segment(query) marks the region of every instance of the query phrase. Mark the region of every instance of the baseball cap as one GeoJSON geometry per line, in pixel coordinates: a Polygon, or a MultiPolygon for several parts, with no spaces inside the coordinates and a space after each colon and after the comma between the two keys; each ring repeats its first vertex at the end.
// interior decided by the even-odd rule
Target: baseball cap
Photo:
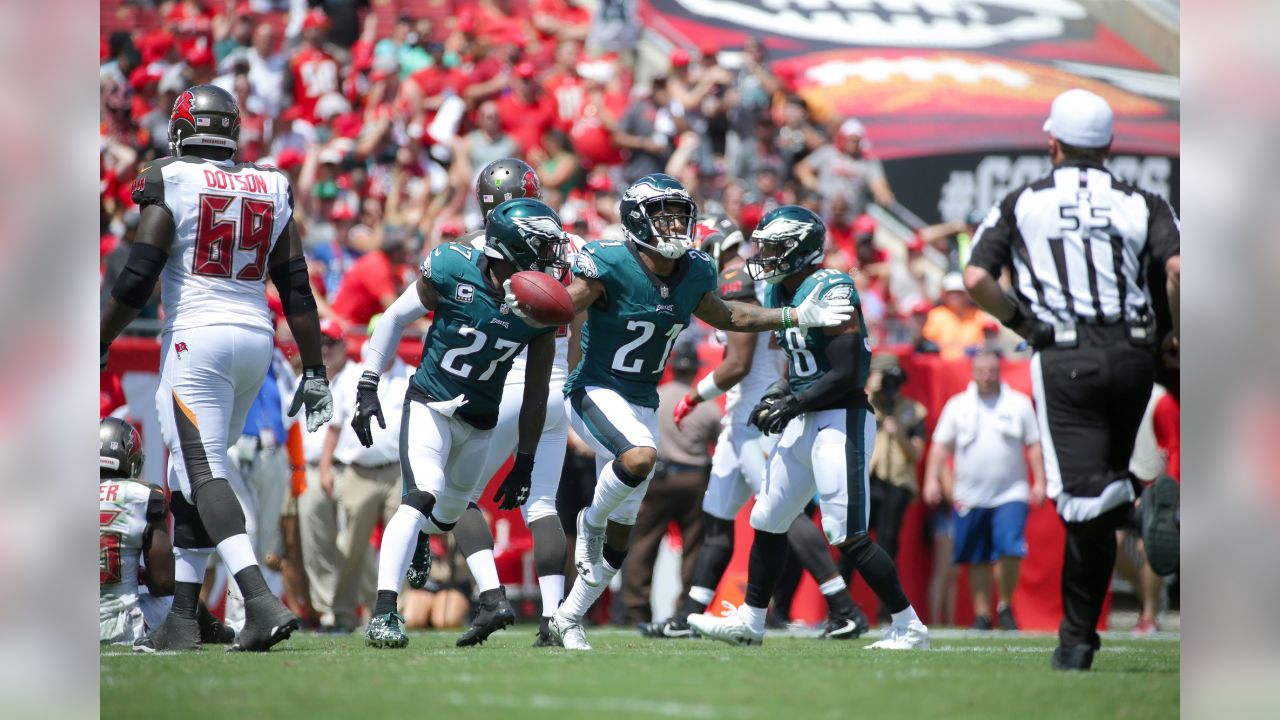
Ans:
{"type": "Polygon", "coordinates": [[[327,15],[321,8],[314,8],[306,14],[303,24],[303,30],[317,28],[327,28],[331,25],[327,15]]]}
{"type": "Polygon", "coordinates": [[[943,277],[942,284],[942,292],[964,292],[966,291],[962,275],[957,272],[950,272],[943,277]]]}
{"type": "Polygon", "coordinates": [[[528,61],[522,61],[515,66],[514,71],[516,76],[523,79],[529,79],[534,77],[537,71],[533,63],[528,61]]]}
{"type": "Polygon", "coordinates": [[[838,133],[841,137],[849,136],[866,137],[865,129],[861,122],[854,118],[850,118],[843,121],[839,128],[838,133]]]}
{"type": "Polygon", "coordinates": [[[1079,88],[1066,91],[1056,97],[1052,103],[1050,115],[1043,125],[1043,130],[1061,142],[1080,148],[1101,148],[1110,144],[1113,136],[1113,112],[1106,100],[1094,93],[1079,88]]]}
{"type": "Polygon", "coordinates": [[[856,217],[852,225],[852,231],[855,237],[859,239],[873,237],[877,229],[877,224],[874,218],[868,214],[863,214],[856,217]]]}
{"type": "Polygon", "coordinates": [[[351,207],[345,203],[335,203],[329,215],[330,221],[340,221],[355,220],[355,215],[351,207]]]}
{"type": "Polygon", "coordinates": [[[340,341],[344,339],[344,331],[339,323],[331,319],[325,319],[320,324],[320,331],[322,336],[326,339],[340,341]]]}
{"type": "Polygon", "coordinates": [[[682,48],[677,48],[672,51],[670,58],[670,62],[673,67],[685,67],[689,65],[691,59],[689,53],[682,48]]]}

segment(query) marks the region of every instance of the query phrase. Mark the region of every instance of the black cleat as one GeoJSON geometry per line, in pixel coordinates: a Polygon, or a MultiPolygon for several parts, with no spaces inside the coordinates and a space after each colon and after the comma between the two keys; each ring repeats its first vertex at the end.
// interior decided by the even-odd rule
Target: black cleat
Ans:
{"type": "Polygon", "coordinates": [[[982,631],[988,631],[994,629],[990,617],[982,615],[977,615],[974,619],[971,629],[982,631]]]}
{"type": "Polygon", "coordinates": [[[409,586],[414,589],[423,589],[429,581],[432,558],[428,535],[420,533],[406,576],[409,586]]]}
{"type": "Polygon", "coordinates": [[[871,629],[870,623],[862,608],[855,603],[852,617],[857,627],[858,636],[864,634],[871,629]]]}
{"type": "Polygon", "coordinates": [[[1179,487],[1177,481],[1168,476],[1160,476],[1143,495],[1143,507],[1141,528],[1145,551],[1151,568],[1160,576],[1170,575],[1179,569],[1180,556],[1179,515],[1179,487]]]}
{"type": "Polygon", "coordinates": [[[1056,670],[1067,671],[1090,671],[1094,655],[1094,649],[1089,645],[1077,645],[1066,647],[1059,645],[1055,649],[1051,658],[1051,667],[1056,670]]]}
{"type": "Polygon", "coordinates": [[[997,625],[1001,630],[1012,631],[1018,630],[1018,626],[1015,618],[1012,612],[1011,606],[1006,605],[998,609],[997,614],[997,625]]]}
{"type": "Polygon", "coordinates": [[[300,619],[286,608],[280,600],[273,595],[269,594],[245,600],[246,622],[235,642],[228,648],[227,652],[266,652],[273,646],[290,637],[292,633],[300,628],[300,619]]]}
{"type": "Polygon", "coordinates": [[[514,624],[515,620],[514,612],[505,596],[505,588],[501,586],[486,599],[485,595],[490,593],[482,593],[471,626],[456,642],[456,647],[464,647],[482,644],[494,632],[514,624]]]}
{"type": "Polygon", "coordinates": [[[198,605],[198,619],[200,642],[208,644],[231,644],[235,638],[235,630],[221,622],[211,614],[203,602],[198,605]]]}
{"type": "Polygon", "coordinates": [[[537,633],[532,647],[563,647],[563,643],[557,639],[547,630],[540,629],[537,633]]]}
{"type": "Polygon", "coordinates": [[[200,625],[196,619],[180,617],[171,612],[159,628],[147,636],[138,640],[134,646],[134,651],[150,653],[164,651],[169,652],[178,652],[197,651],[202,649],[200,625]]]}
{"type": "Polygon", "coordinates": [[[849,640],[858,638],[868,629],[864,626],[860,626],[856,617],[841,618],[829,617],[823,626],[823,631],[819,637],[820,640],[849,640]]]}
{"type": "Polygon", "coordinates": [[[641,623],[637,625],[637,629],[645,637],[665,639],[685,639],[697,637],[697,633],[686,623],[673,617],[657,623],[641,623]]]}

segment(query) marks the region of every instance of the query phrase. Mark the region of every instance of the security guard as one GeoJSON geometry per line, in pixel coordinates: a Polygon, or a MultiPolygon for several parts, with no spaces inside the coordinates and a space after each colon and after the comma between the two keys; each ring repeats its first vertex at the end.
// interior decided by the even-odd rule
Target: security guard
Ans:
{"type": "Polygon", "coordinates": [[[964,285],[979,305],[1028,340],[1033,349],[1032,376],[1049,492],[1067,529],[1062,586],[1064,615],[1051,665],[1059,670],[1088,670],[1100,643],[1096,629],[1116,556],[1115,528],[1130,519],[1138,485],[1127,469],[1138,426],[1152,386],[1157,344],[1157,310],[1148,280],[1148,267],[1163,268],[1172,333],[1178,330],[1180,229],[1175,214],[1166,200],[1114,177],[1103,165],[1112,144],[1112,111],[1103,97],[1075,88],[1056,97],[1044,127],[1054,168],[1050,174],[1010,193],[992,209],[976,231],[964,285]],[[1006,296],[996,279],[1004,268],[1011,268],[1012,296],[1006,296]]]}

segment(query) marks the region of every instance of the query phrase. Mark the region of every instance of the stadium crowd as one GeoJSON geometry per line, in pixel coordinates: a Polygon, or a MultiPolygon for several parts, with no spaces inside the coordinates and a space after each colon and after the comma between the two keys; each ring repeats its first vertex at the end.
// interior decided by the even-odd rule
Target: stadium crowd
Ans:
{"type": "MultiPolygon", "coordinates": [[[[279,168],[289,175],[312,280],[330,348],[363,331],[414,280],[417,264],[431,249],[481,225],[472,190],[477,170],[499,157],[524,157],[538,172],[545,202],[558,209],[567,229],[588,239],[621,239],[617,204],[621,189],[648,172],[666,172],[684,183],[704,214],[728,215],[748,237],[766,211],[793,202],[817,211],[828,224],[827,266],[854,272],[872,342],[958,360],[991,349],[1011,350],[1008,333],[970,302],[959,274],[976,219],[928,227],[903,240],[879,231],[868,207],[893,203],[893,191],[863,125],[854,118],[818,116],[794,90],[794,79],[771,71],[766,46],[754,40],[737,52],[676,47],[660,62],[641,62],[632,3],[604,1],[595,15],[571,0],[407,0],[388,13],[357,0],[166,1],[153,5],[144,0],[130,5],[141,30],[110,32],[101,39],[100,246],[105,289],[120,270],[139,218],[129,190],[141,167],[168,153],[167,123],[175,97],[188,86],[209,82],[234,93],[243,118],[237,158],[279,168]]],[[[895,470],[873,469],[878,516],[873,522],[882,545],[896,537],[906,505],[915,500],[926,439],[919,403],[895,404],[902,369],[880,360],[874,370],[883,408],[875,463],[895,470]]],[[[329,605],[324,625],[352,629],[350,597],[370,562],[343,552],[350,569],[305,567],[327,577],[328,597],[319,597],[313,576],[308,603],[329,605]],[[334,574],[344,577],[335,603],[334,574]]],[[[418,625],[459,626],[466,568],[455,557],[439,566],[451,605],[433,609],[424,595],[409,613],[418,625]]],[[[307,449],[308,491],[334,483],[320,468],[336,447],[307,449]]],[[[943,595],[950,564],[941,563],[930,614],[942,615],[943,595]]],[[[297,550],[286,537],[281,547],[287,585],[297,550]]],[[[565,474],[593,472],[574,449],[565,474]]],[[[344,542],[333,528],[326,539],[331,554],[344,542]]],[[[629,618],[646,619],[634,606],[639,590],[630,593],[629,618]]],[[[329,374],[336,378],[343,361],[338,353],[329,374]]],[[[303,494],[294,504],[326,501],[303,494]]],[[[1154,599],[1143,610],[1154,622],[1154,599]]]]}

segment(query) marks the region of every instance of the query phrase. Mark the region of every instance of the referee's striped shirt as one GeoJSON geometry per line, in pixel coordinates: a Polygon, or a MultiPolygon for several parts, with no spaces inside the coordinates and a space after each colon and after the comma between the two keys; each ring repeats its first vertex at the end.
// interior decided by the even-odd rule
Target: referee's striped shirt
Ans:
{"type": "Polygon", "coordinates": [[[1052,323],[1112,323],[1143,318],[1152,312],[1152,301],[1147,285],[1147,268],[1152,259],[1163,265],[1180,251],[1180,231],[1177,217],[1165,199],[1117,179],[1100,164],[1066,160],[1045,177],[1013,191],[996,205],[975,232],[969,264],[985,269],[994,278],[1007,266],[1012,267],[1014,292],[1039,320],[1052,323]]]}

